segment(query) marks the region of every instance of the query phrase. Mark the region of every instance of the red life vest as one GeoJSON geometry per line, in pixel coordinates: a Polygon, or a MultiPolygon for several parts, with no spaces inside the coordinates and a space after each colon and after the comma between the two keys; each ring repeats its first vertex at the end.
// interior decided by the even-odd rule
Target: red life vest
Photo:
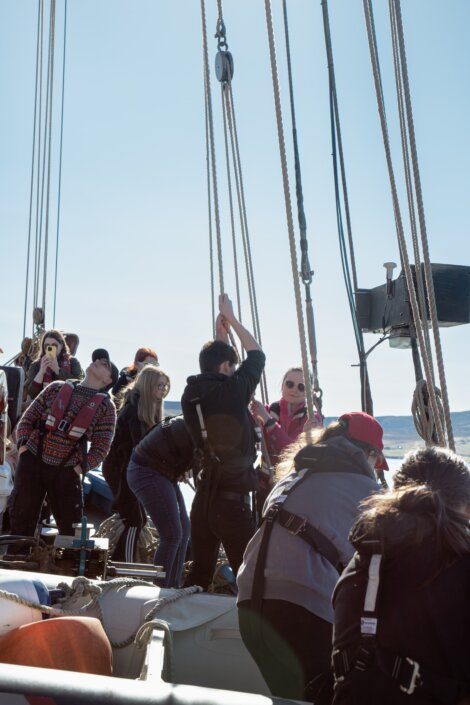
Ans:
{"type": "Polygon", "coordinates": [[[100,405],[107,395],[103,393],[97,393],[87,401],[79,410],[72,422],[68,422],[63,418],[66,412],[76,385],[71,381],[65,381],[54,400],[51,410],[48,415],[45,424],[46,429],[51,432],[58,430],[65,432],[67,436],[73,439],[78,440],[84,435],[94,418],[100,405]]]}

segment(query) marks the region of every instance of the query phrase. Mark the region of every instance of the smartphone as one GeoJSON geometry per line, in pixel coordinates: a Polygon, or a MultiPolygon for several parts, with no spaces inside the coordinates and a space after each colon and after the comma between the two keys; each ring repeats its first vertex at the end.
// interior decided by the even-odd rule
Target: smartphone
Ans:
{"type": "Polygon", "coordinates": [[[55,359],[57,355],[57,348],[53,345],[46,345],[45,350],[46,355],[51,359],[55,359]]]}

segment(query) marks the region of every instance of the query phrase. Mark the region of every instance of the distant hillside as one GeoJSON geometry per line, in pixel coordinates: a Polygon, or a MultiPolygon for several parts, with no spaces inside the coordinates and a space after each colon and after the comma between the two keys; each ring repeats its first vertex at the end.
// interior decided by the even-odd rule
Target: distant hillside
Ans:
{"type": "MultiPolygon", "coordinates": [[[[387,457],[402,457],[404,453],[419,446],[423,443],[417,433],[411,415],[407,416],[382,416],[376,417],[384,429],[384,444],[387,457]]],[[[452,413],[452,422],[457,450],[460,454],[470,459],[470,411],[452,413]]],[[[181,404],[176,401],[165,401],[165,414],[170,415],[176,415],[181,413],[181,404]]],[[[326,423],[333,421],[336,417],[326,417],[326,423]]]]}

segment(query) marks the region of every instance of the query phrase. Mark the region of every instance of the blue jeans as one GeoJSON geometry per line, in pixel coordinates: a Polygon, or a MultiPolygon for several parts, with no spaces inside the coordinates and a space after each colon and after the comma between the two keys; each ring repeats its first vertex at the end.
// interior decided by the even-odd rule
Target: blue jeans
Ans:
{"type": "Polygon", "coordinates": [[[159,534],[159,544],[154,557],[154,564],[163,566],[167,577],[156,581],[159,586],[165,588],[180,587],[184,561],[190,533],[190,524],[183,497],[178,483],[173,483],[157,471],[149,467],[138,465],[131,459],[127,471],[127,480],[130,488],[142,504],[152,520],[159,534]]]}

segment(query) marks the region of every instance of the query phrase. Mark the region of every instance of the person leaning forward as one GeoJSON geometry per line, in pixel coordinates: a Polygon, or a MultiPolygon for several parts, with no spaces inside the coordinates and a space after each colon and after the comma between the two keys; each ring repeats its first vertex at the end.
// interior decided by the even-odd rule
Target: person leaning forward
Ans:
{"type": "Polygon", "coordinates": [[[265,366],[265,356],[256,340],[241,324],[234,315],[232,303],[225,293],[219,297],[219,315],[216,321],[216,339],[203,346],[199,358],[201,374],[189,377],[181,402],[185,421],[202,458],[202,466],[190,515],[193,563],[184,585],[200,585],[206,590],[212,580],[221,541],[235,576],[242,561],[244,551],[256,528],[250,505],[250,492],[257,490],[258,478],[253,466],[256,455],[256,440],[248,406],[265,366]],[[248,355],[237,370],[238,358],[236,351],[228,342],[228,333],[231,327],[248,355]]]}

